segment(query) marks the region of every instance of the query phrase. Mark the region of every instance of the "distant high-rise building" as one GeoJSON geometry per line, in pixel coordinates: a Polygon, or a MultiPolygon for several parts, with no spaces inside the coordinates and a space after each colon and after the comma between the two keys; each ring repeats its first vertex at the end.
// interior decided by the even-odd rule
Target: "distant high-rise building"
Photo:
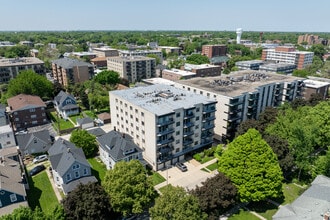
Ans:
{"type": "Polygon", "coordinates": [[[225,56],[226,54],[227,46],[225,45],[203,45],[202,48],[202,54],[208,57],[209,58],[220,56],[225,56]]]}
{"type": "Polygon", "coordinates": [[[236,31],[237,36],[236,40],[237,44],[240,44],[241,42],[241,36],[243,32],[243,29],[241,28],[237,28],[236,31]]]}
{"type": "Polygon", "coordinates": [[[262,60],[269,61],[274,61],[277,63],[282,63],[293,64],[297,66],[297,69],[303,69],[312,64],[314,54],[313,52],[301,51],[296,51],[295,48],[291,47],[287,47],[281,46],[282,47],[278,47],[270,49],[264,49],[262,52],[262,60]]]}

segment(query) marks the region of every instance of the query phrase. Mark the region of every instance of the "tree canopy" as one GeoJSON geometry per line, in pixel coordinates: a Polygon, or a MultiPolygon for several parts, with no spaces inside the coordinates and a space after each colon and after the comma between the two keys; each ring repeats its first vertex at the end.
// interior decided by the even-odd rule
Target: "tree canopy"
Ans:
{"type": "Polygon", "coordinates": [[[111,85],[115,85],[120,82],[120,77],[118,72],[107,70],[103,70],[103,71],[99,73],[94,77],[95,81],[103,85],[109,84],[111,85]]]}
{"type": "Polygon", "coordinates": [[[196,197],[192,195],[187,193],[182,187],[175,187],[171,185],[167,185],[164,189],[161,196],[155,199],[155,205],[149,210],[152,219],[157,220],[166,220],[170,219],[181,220],[194,220],[198,219],[199,220],[206,219],[208,215],[204,214],[199,206],[198,201],[196,197]]]}
{"type": "Polygon", "coordinates": [[[115,217],[115,213],[111,210],[110,198],[101,186],[97,183],[89,183],[84,185],[82,184],[78,185],[78,187],[67,195],[62,201],[67,220],[68,219],[111,219],[115,217]]]}
{"type": "Polygon", "coordinates": [[[281,195],[282,187],[282,178],[283,180],[282,172],[278,163],[276,156],[270,147],[262,138],[259,132],[254,129],[249,129],[246,133],[234,139],[228,146],[227,150],[224,151],[219,161],[219,172],[222,172],[231,179],[231,180],[238,189],[239,198],[241,202],[260,201],[281,195]]]}
{"type": "Polygon", "coordinates": [[[198,198],[200,206],[204,212],[210,215],[214,214],[216,216],[220,216],[218,215],[229,207],[236,203],[237,192],[237,188],[233,184],[228,177],[227,177],[222,173],[218,173],[216,176],[209,178],[204,182],[203,181],[202,186],[198,186],[190,192],[198,198]]]}
{"type": "Polygon", "coordinates": [[[43,212],[41,210],[38,206],[33,210],[31,208],[22,206],[18,208],[14,209],[14,210],[11,214],[0,216],[0,220],[18,220],[16,219],[23,220],[65,220],[65,216],[62,205],[57,205],[53,211],[49,214],[46,214],[43,212]]]}
{"type": "Polygon", "coordinates": [[[76,146],[82,148],[86,157],[89,158],[94,156],[96,151],[97,151],[96,137],[93,135],[88,133],[86,130],[82,129],[76,129],[71,133],[70,142],[74,143],[76,146]]]}
{"type": "Polygon", "coordinates": [[[110,196],[111,200],[111,204],[115,212],[119,212],[126,216],[130,214],[135,214],[142,213],[154,200],[156,193],[153,187],[151,180],[147,178],[146,170],[141,163],[137,160],[132,160],[128,162],[122,161],[115,164],[114,169],[107,171],[104,181],[103,185],[106,191],[110,196]]]}
{"type": "Polygon", "coordinates": [[[193,54],[189,56],[186,59],[186,63],[195,64],[199,65],[200,64],[206,64],[210,63],[209,58],[206,56],[199,54],[193,54]]]}
{"type": "Polygon", "coordinates": [[[53,97],[53,86],[51,82],[46,79],[47,78],[36,73],[32,70],[25,70],[20,72],[17,77],[13,79],[9,82],[7,96],[10,97],[15,96],[19,94],[23,94],[34,95],[38,96],[42,98],[49,98],[53,97]]]}

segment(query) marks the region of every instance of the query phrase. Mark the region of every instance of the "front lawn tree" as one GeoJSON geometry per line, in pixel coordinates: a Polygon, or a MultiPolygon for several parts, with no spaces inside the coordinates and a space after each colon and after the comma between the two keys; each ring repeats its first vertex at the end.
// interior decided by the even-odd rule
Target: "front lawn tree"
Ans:
{"type": "Polygon", "coordinates": [[[106,219],[111,219],[115,217],[115,215],[111,208],[110,199],[108,195],[101,186],[97,183],[89,183],[85,185],[81,184],[74,190],[67,195],[62,201],[67,220],[68,219],[101,219],[99,220],[106,219]]]}
{"type": "Polygon", "coordinates": [[[131,214],[135,214],[142,213],[153,202],[156,195],[156,192],[153,187],[151,180],[147,178],[147,174],[146,170],[141,163],[137,160],[132,160],[128,162],[122,161],[115,164],[114,169],[107,171],[104,181],[103,185],[106,191],[109,195],[111,199],[111,204],[114,210],[114,211],[122,213],[125,217],[131,214]]]}
{"type": "Polygon", "coordinates": [[[193,54],[189,56],[186,59],[186,63],[195,64],[199,65],[200,64],[206,64],[210,63],[209,58],[206,56],[199,54],[193,54]]]}
{"type": "Polygon", "coordinates": [[[250,129],[244,134],[239,136],[232,142],[228,144],[228,148],[224,152],[220,158],[219,163],[219,171],[222,172],[231,179],[231,180],[238,189],[239,198],[241,202],[252,202],[262,201],[268,198],[275,198],[280,196],[282,192],[282,185],[283,175],[276,156],[268,144],[262,138],[259,132],[254,129],[250,129]]]}
{"type": "Polygon", "coordinates": [[[95,81],[103,85],[109,84],[111,85],[115,85],[120,82],[120,77],[118,72],[107,70],[103,70],[103,71],[97,74],[94,79],[95,79],[95,81]]]}
{"type": "Polygon", "coordinates": [[[200,206],[204,212],[210,215],[220,216],[219,214],[224,211],[231,206],[236,203],[237,192],[237,188],[233,184],[229,178],[222,173],[218,173],[216,176],[209,178],[204,182],[203,181],[202,186],[198,186],[190,192],[198,198],[200,206]]]}
{"type": "Polygon", "coordinates": [[[198,200],[195,196],[189,194],[181,187],[175,187],[171,185],[165,186],[165,188],[161,196],[155,200],[155,205],[149,210],[152,219],[157,220],[166,220],[170,219],[181,220],[196,220],[196,219],[200,220],[207,219],[207,214],[203,213],[199,205],[198,200]]]}
{"type": "Polygon", "coordinates": [[[82,148],[86,157],[89,158],[94,156],[96,151],[97,151],[96,137],[93,135],[89,134],[86,130],[82,129],[76,129],[71,133],[70,142],[74,143],[76,146],[82,148]]]}
{"type": "Polygon", "coordinates": [[[7,93],[8,97],[17,96],[15,95],[22,94],[35,95],[40,97],[41,98],[48,98],[52,97],[53,93],[53,84],[44,77],[36,73],[32,70],[25,70],[20,72],[16,78],[12,79],[9,83],[7,93]]]}

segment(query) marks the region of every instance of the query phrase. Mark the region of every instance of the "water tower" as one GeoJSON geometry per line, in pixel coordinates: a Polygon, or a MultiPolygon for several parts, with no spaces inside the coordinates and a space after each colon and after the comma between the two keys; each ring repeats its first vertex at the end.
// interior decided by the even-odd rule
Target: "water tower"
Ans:
{"type": "Polygon", "coordinates": [[[237,44],[240,44],[241,38],[241,36],[243,32],[242,28],[238,28],[236,29],[237,39],[236,40],[237,44]]]}

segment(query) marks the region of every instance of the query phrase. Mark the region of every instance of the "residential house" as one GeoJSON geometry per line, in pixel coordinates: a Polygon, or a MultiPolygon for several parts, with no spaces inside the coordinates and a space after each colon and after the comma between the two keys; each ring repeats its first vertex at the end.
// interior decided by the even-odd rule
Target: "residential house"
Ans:
{"type": "Polygon", "coordinates": [[[24,182],[22,176],[22,172],[16,147],[9,147],[11,148],[0,149],[0,183],[1,181],[0,188],[0,216],[12,213],[13,210],[21,206],[28,207],[28,204],[26,200],[26,194],[24,182]]]}
{"type": "Polygon", "coordinates": [[[77,125],[82,129],[86,129],[94,127],[94,121],[89,117],[84,117],[86,118],[77,119],[77,125]]]}
{"type": "Polygon", "coordinates": [[[1,104],[0,105],[0,149],[10,147],[16,146],[15,138],[14,133],[9,123],[9,121],[6,113],[6,109],[5,105],[1,104]]]}
{"type": "Polygon", "coordinates": [[[101,136],[107,133],[101,128],[99,127],[94,127],[86,130],[88,133],[97,137],[101,136]]]}
{"type": "Polygon", "coordinates": [[[46,114],[46,105],[39,96],[28,95],[24,94],[22,94],[12,97],[7,100],[8,106],[8,112],[12,125],[14,131],[19,131],[27,129],[27,128],[42,125],[48,123],[48,120],[46,114]]]}
{"type": "Polygon", "coordinates": [[[63,91],[59,91],[61,92],[54,98],[54,106],[58,113],[63,119],[67,119],[70,116],[79,114],[79,106],[78,106],[75,98],[71,95],[63,91]]]}
{"type": "Polygon", "coordinates": [[[134,159],[138,160],[143,161],[142,153],[142,149],[141,149],[134,143],[132,138],[124,134],[114,130],[96,138],[99,145],[99,151],[102,162],[106,165],[107,169],[112,169],[118,161],[125,161],[127,162],[134,159]]]}
{"type": "Polygon", "coordinates": [[[25,134],[21,134],[16,136],[17,142],[17,144],[22,155],[27,155],[31,154],[47,152],[51,146],[52,144],[52,140],[51,138],[48,130],[43,130],[37,132],[25,134]]]}
{"type": "Polygon", "coordinates": [[[272,218],[274,220],[302,220],[300,219],[309,220],[328,220],[330,217],[330,178],[322,175],[320,175],[315,178],[310,187],[293,202],[280,207],[272,218]]]}
{"type": "Polygon", "coordinates": [[[80,184],[86,184],[90,182],[97,182],[97,179],[91,175],[91,167],[86,158],[82,149],[77,147],[72,143],[61,138],[58,138],[48,151],[50,163],[51,163],[52,170],[54,181],[57,186],[63,190],[64,194],[67,194],[76,188],[80,184]]]}

